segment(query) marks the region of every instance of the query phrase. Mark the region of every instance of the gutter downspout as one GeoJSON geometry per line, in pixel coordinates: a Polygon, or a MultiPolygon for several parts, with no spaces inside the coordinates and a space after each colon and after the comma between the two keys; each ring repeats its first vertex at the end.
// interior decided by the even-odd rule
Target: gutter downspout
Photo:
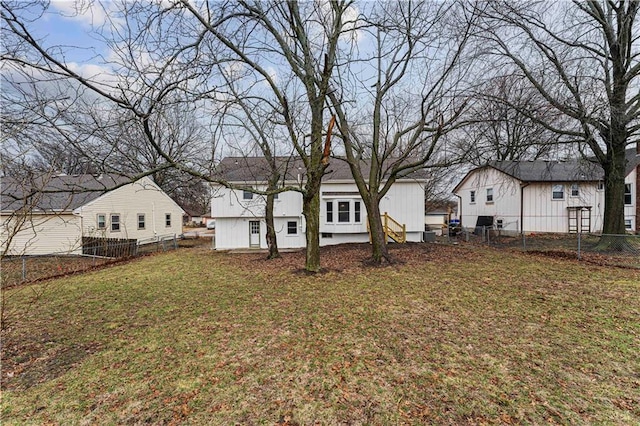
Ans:
{"type": "Polygon", "coordinates": [[[153,202],[152,205],[152,221],[154,237],[158,236],[157,235],[156,227],[155,206],[155,202],[153,202]]]}
{"type": "Polygon", "coordinates": [[[520,189],[521,189],[520,194],[520,234],[523,235],[524,233],[524,190],[528,185],[529,187],[529,183],[523,183],[525,184],[521,184],[520,189]]]}

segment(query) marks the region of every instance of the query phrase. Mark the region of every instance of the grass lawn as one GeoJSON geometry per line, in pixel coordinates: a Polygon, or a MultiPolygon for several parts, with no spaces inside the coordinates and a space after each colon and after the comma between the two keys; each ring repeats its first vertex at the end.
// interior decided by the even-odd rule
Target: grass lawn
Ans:
{"type": "Polygon", "coordinates": [[[304,254],[289,253],[277,261],[265,261],[262,254],[220,254],[206,249],[180,250],[151,256],[90,273],[40,283],[8,291],[9,327],[2,335],[2,424],[351,424],[640,424],[640,271],[602,267],[566,260],[476,247],[413,244],[393,248],[392,253],[404,263],[378,269],[361,266],[369,247],[360,245],[326,248],[323,253],[324,272],[312,277],[300,272],[304,254]],[[33,304],[33,294],[41,294],[33,304]]]}

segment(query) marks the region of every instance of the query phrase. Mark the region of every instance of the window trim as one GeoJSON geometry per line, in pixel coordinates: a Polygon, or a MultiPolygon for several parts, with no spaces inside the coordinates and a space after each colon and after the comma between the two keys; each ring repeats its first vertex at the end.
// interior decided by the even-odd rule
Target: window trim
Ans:
{"type": "Polygon", "coordinates": [[[475,204],[476,202],[476,191],[474,190],[470,190],[470,204],[475,204]]]}
{"type": "Polygon", "coordinates": [[[298,222],[296,221],[287,221],[287,235],[290,236],[297,236],[298,234],[298,222]],[[292,226],[293,224],[293,228],[292,226]]]}
{"type": "Polygon", "coordinates": [[[580,187],[578,183],[572,183],[570,187],[570,197],[579,197],[580,195],[580,187]],[[575,190],[575,195],[574,192],[574,188],[575,190]]]}
{"type": "Polygon", "coordinates": [[[118,213],[111,213],[110,216],[110,232],[120,232],[121,230],[121,215],[118,213]],[[117,223],[117,229],[114,229],[114,217],[118,218],[115,222],[116,225],[117,223]]]}
{"type": "Polygon", "coordinates": [[[632,184],[630,183],[625,183],[624,192],[624,206],[628,206],[633,204],[632,189],[632,184]]]}
{"type": "Polygon", "coordinates": [[[366,211],[364,208],[362,199],[352,199],[339,198],[333,199],[325,200],[325,223],[329,225],[361,225],[365,219],[366,211]]]}
{"type": "Polygon", "coordinates": [[[351,202],[349,201],[341,200],[343,201],[337,200],[338,206],[338,223],[345,224],[352,223],[351,220],[351,202]],[[346,205],[347,206],[347,210],[345,211],[340,209],[341,204],[342,206],[346,205]],[[345,213],[346,215],[346,220],[343,220],[344,216],[345,213]]]}
{"type": "Polygon", "coordinates": [[[172,222],[171,213],[165,213],[165,228],[169,228],[172,226],[172,222]]]}
{"type": "Polygon", "coordinates": [[[253,199],[254,193],[250,191],[254,188],[250,187],[246,189],[241,190],[243,191],[242,198],[244,201],[248,201],[253,199]]]}
{"type": "Polygon", "coordinates": [[[144,213],[138,213],[137,216],[137,229],[140,230],[145,230],[146,228],[146,217],[144,213]],[[142,217],[142,221],[140,220],[142,217]],[[140,226],[141,224],[142,222],[142,226],[140,226]]]}
{"type": "Polygon", "coordinates": [[[107,219],[106,217],[107,215],[103,213],[98,213],[96,216],[96,229],[101,230],[106,230],[107,228],[107,219]],[[103,219],[102,222],[102,226],[100,226],[100,219],[101,215],[103,219]]]}
{"type": "Polygon", "coordinates": [[[560,201],[565,200],[565,193],[564,184],[552,184],[551,190],[552,200],[556,201],[560,201]],[[555,197],[556,193],[562,194],[560,198],[555,197]],[[557,191],[556,188],[560,188],[557,191]]]}
{"type": "Polygon", "coordinates": [[[333,200],[329,200],[331,201],[326,201],[326,215],[325,220],[326,218],[326,223],[334,223],[334,219],[333,200]]]}
{"type": "Polygon", "coordinates": [[[494,203],[494,200],[493,187],[489,188],[486,188],[486,203],[491,204],[489,203],[494,203]]]}

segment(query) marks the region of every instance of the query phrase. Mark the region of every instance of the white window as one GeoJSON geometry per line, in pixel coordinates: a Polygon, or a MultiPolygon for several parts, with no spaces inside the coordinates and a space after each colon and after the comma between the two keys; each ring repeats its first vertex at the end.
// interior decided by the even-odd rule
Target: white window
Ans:
{"type": "Polygon", "coordinates": [[[493,188],[487,188],[486,191],[486,202],[489,203],[493,202],[493,188]]]}
{"type": "Polygon", "coordinates": [[[333,201],[327,201],[326,204],[326,222],[329,223],[333,223],[333,201]]]}
{"type": "Polygon", "coordinates": [[[97,229],[103,230],[106,229],[106,215],[104,214],[97,214],[97,229]]]}
{"type": "Polygon", "coordinates": [[[138,229],[141,230],[145,229],[145,214],[138,214],[137,217],[138,229]]]}
{"type": "Polygon", "coordinates": [[[552,187],[552,199],[555,200],[563,200],[564,198],[564,185],[560,184],[554,184],[552,187]]]}
{"type": "Polygon", "coordinates": [[[630,219],[625,219],[625,227],[627,230],[631,230],[632,228],[632,220],[630,219]]]}
{"type": "Polygon", "coordinates": [[[287,224],[287,234],[290,235],[297,235],[298,233],[298,226],[296,221],[288,221],[287,224]]]}
{"type": "Polygon", "coordinates": [[[166,213],[165,216],[165,226],[167,227],[171,227],[171,215],[170,213],[166,213]]]}
{"type": "Polygon", "coordinates": [[[323,233],[321,234],[322,238],[332,238],[333,234],[331,233],[323,233]]]}
{"type": "Polygon", "coordinates": [[[577,183],[573,183],[571,186],[571,197],[578,197],[579,195],[579,186],[577,183]]]}
{"type": "Polygon", "coordinates": [[[338,201],[338,222],[342,223],[346,223],[350,222],[350,202],[348,201],[338,201]]]}
{"type": "Polygon", "coordinates": [[[624,204],[627,205],[631,205],[632,203],[632,191],[631,184],[625,184],[624,197],[624,204]]]}
{"type": "Polygon", "coordinates": [[[475,203],[476,201],[476,192],[475,190],[471,190],[470,193],[470,203],[475,203]]]}
{"type": "Polygon", "coordinates": [[[120,214],[111,214],[110,218],[111,220],[111,231],[114,232],[119,232],[120,230],[120,214]]]}
{"type": "Polygon", "coordinates": [[[252,188],[247,188],[249,189],[243,190],[243,200],[252,200],[254,195],[251,191],[252,188]]]}
{"type": "Polygon", "coordinates": [[[326,201],[326,223],[355,224],[362,223],[362,218],[363,214],[362,207],[362,201],[358,200],[333,200],[329,201],[326,201]]]}

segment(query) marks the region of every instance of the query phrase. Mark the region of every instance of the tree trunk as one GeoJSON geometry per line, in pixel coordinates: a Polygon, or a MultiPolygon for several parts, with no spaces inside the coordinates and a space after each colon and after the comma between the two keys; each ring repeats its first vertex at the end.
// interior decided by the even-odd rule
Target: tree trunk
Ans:
{"type": "Polygon", "coordinates": [[[303,213],[306,223],[305,237],[306,235],[306,250],[305,271],[313,273],[319,272],[320,268],[319,230],[320,220],[320,195],[319,186],[310,193],[308,191],[303,200],[303,213]]]}
{"type": "Polygon", "coordinates": [[[388,250],[387,242],[381,218],[379,206],[379,199],[376,197],[372,197],[365,204],[367,211],[372,249],[371,262],[375,265],[381,265],[385,259],[389,263],[393,263],[388,250]]]}
{"type": "Polygon", "coordinates": [[[274,206],[274,200],[275,196],[273,194],[269,194],[267,197],[265,214],[265,218],[267,230],[266,239],[269,251],[267,259],[273,259],[281,257],[278,249],[276,233],[274,223],[274,214],[273,210],[274,206]]]}
{"type": "Polygon", "coordinates": [[[614,166],[605,166],[605,209],[604,216],[605,220],[603,226],[603,234],[622,234],[626,233],[624,219],[624,167],[614,166]]]}

